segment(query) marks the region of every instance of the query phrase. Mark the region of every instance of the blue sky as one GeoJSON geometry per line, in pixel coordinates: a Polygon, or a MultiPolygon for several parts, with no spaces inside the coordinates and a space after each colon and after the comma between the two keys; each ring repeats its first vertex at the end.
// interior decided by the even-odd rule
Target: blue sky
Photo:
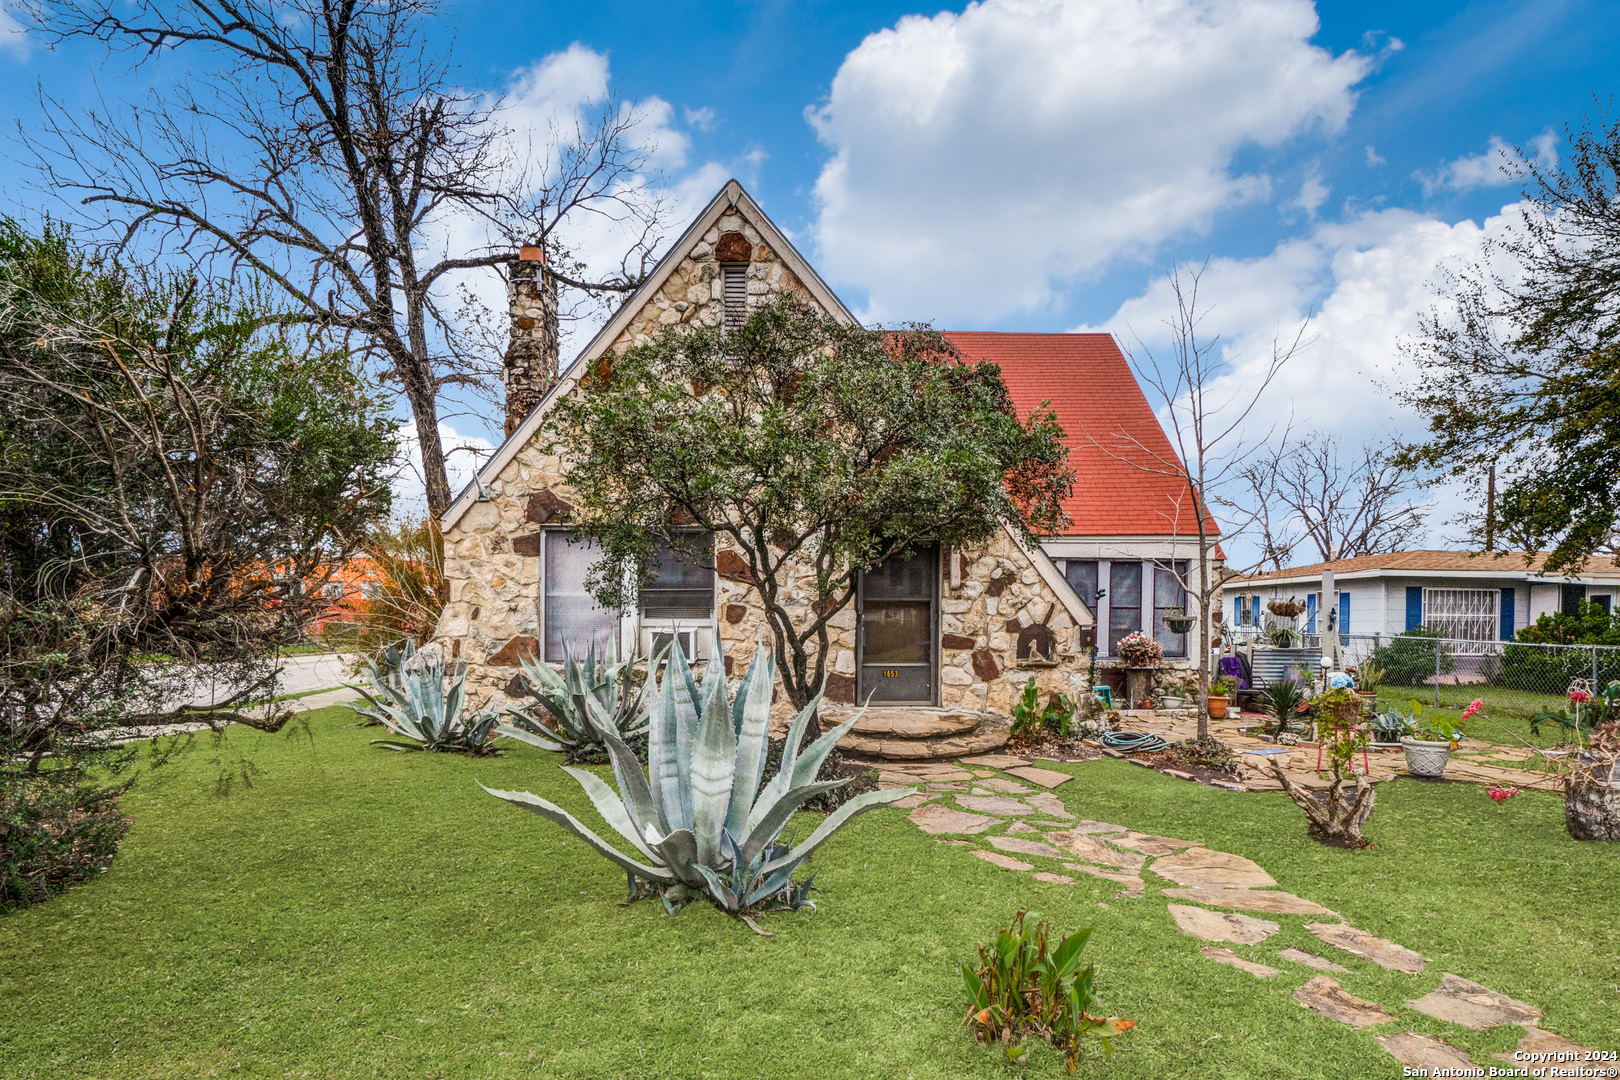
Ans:
{"type": "MultiPolygon", "coordinates": [[[[647,107],[662,180],[693,211],[729,174],[739,177],[852,307],[875,321],[928,320],[944,328],[1022,330],[1108,329],[1153,347],[1164,310],[1163,271],[1176,260],[1209,260],[1210,327],[1225,335],[1237,388],[1278,332],[1312,314],[1312,346],[1273,389],[1267,413],[1330,429],[1352,443],[1414,430],[1390,393],[1406,376],[1397,345],[1430,303],[1437,274],[1477,257],[1482,239],[1512,227],[1518,188],[1498,171],[1507,145],[1550,163],[1563,149],[1562,131],[1616,91],[1620,6],[1587,0],[1433,4],[1266,0],[1005,0],[945,9],[896,3],[522,3],[468,0],[449,9],[465,82],[530,105],[543,86],[544,109],[568,109],[606,91],[647,107]]],[[[74,103],[131,96],[142,78],[82,47],[55,54],[16,37],[0,54],[0,84],[20,125],[37,125],[36,86],[74,103]]],[[[32,214],[50,205],[14,159],[0,165],[0,197],[32,214]]],[[[480,441],[496,426],[461,416],[457,430],[480,441]]],[[[612,238],[580,237],[582,251],[609,250],[612,238]]]]}

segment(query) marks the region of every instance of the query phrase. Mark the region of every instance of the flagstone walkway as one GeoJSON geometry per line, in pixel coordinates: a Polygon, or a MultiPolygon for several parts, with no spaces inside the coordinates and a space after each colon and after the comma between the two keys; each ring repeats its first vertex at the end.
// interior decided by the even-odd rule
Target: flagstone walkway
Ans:
{"type": "MultiPolygon", "coordinates": [[[[1145,899],[1149,876],[1173,883],[1177,888],[1156,888],[1178,929],[1199,941],[1223,944],[1200,947],[1197,955],[1265,979],[1292,983],[1300,966],[1317,973],[1289,992],[1300,1005],[1334,1021],[1359,1028],[1393,1024],[1397,1019],[1383,1005],[1351,995],[1331,973],[1352,974],[1354,970],[1325,956],[1290,947],[1271,953],[1260,946],[1283,929],[1276,917],[1310,918],[1302,924],[1333,956],[1419,977],[1430,961],[1420,953],[1347,924],[1329,908],[1282,890],[1264,868],[1250,859],[1208,848],[1195,841],[1138,832],[1120,825],[1076,817],[1053,790],[1075,778],[1008,754],[989,754],[951,762],[884,763],[882,786],[918,786],[920,792],[897,803],[919,829],[992,865],[1045,884],[1073,885],[1077,872],[1119,885],[1115,899],[1145,899]]],[[[1538,1028],[1543,1011],[1447,971],[1437,986],[1403,1004],[1429,1016],[1475,1030],[1510,1024],[1524,1028],[1520,1051],[1584,1053],[1586,1048],[1538,1028]]],[[[1403,1064],[1412,1067],[1476,1068],[1466,1052],[1442,1040],[1414,1033],[1376,1034],[1377,1043],[1403,1064]]]]}
{"type": "MultiPolygon", "coordinates": [[[[1239,730],[1255,724],[1259,718],[1253,715],[1210,720],[1212,735],[1239,755],[1238,781],[1244,791],[1281,791],[1281,783],[1269,775],[1268,762],[1274,761],[1297,787],[1312,790],[1328,787],[1329,780],[1317,775],[1318,753],[1316,746],[1285,747],[1239,730]]],[[[1528,747],[1494,746],[1469,742],[1453,753],[1445,778],[1482,784],[1555,790],[1559,784],[1557,774],[1533,770],[1533,753],[1528,747]]],[[[1138,710],[1121,712],[1125,730],[1154,734],[1173,744],[1197,737],[1196,715],[1187,709],[1175,712],[1138,710]]],[[[1373,747],[1354,767],[1376,783],[1408,775],[1403,752],[1397,747],[1373,747]]],[[[1105,750],[1111,756],[1125,756],[1105,750]]]]}

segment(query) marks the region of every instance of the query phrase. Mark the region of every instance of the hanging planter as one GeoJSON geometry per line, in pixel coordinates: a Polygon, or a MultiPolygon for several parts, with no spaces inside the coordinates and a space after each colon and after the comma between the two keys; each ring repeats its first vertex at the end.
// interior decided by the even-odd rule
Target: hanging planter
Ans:
{"type": "Polygon", "coordinates": [[[1291,598],[1285,601],[1273,600],[1267,603],[1266,608],[1273,615],[1285,618],[1293,618],[1305,613],[1307,606],[1303,603],[1291,598]]]}
{"type": "Polygon", "coordinates": [[[1168,631],[1174,634],[1185,634],[1190,632],[1196,621],[1195,616],[1182,615],[1165,615],[1162,620],[1164,625],[1168,631]]]}

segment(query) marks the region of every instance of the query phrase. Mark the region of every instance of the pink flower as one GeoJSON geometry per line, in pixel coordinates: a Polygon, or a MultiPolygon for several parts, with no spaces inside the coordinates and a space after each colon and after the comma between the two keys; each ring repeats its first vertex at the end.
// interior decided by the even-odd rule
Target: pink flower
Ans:
{"type": "Polygon", "coordinates": [[[1573,690],[1568,693],[1569,700],[1577,704],[1586,702],[1590,700],[1590,696],[1587,692],[1580,690],[1573,690]]]}
{"type": "Polygon", "coordinates": [[[1476,714],[1482,708],[1483,700],[1477,699],[1467,706],[1462,715],[1462,720],[1466,721],[1476,714]]]}
{"type": "Polygon", "coordinates": [[[1520,791],[1517,787],[1513,787],[1504,789],[1494,786],[1490,786],[1487,791],[1488,796],[1494,801],[1500,802],[1513,797],[1517,795],[1520,791]]]}

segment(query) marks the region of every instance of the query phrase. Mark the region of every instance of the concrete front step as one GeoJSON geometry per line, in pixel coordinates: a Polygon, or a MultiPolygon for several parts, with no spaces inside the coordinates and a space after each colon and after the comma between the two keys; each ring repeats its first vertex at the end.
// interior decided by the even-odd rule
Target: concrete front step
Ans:
{"type": "Polygon", "coordinates": [[[849,734],[839,744],[841,749],[886,760],[915,761],[962,757],[1001,749],[1010,739],[1010,729],[1002,726],[983,726],[978,730],[962,735],[925,738],[876,738],[849,734]]]}
{"type": "MultiPolygon", "coordinates": [[[[977,730],[983,722],[983,717],[976,712],[917,708],[869,708],[852,729],[852,734],[874,739],[922,739],[965,735],[977,730]]],[[[830,718],[832,723],[838,723],[847,716],[830,718]]]]}

